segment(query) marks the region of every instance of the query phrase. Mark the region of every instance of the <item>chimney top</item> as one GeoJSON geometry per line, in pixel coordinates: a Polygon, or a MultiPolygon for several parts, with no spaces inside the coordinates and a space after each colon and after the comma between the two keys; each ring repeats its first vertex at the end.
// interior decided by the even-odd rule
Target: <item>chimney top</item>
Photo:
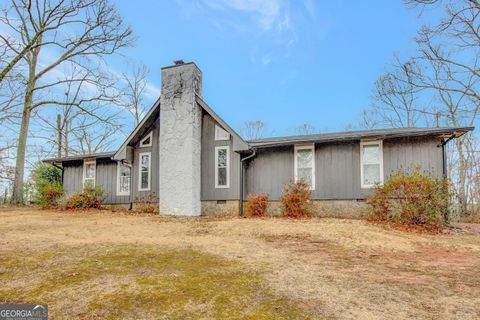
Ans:
{"type": "Polygon", "coordinates": [[[174,60],[174,64],[177,66],[185,64],[183,63],[185,62],[181,59],[177,60],[174,60]]]}

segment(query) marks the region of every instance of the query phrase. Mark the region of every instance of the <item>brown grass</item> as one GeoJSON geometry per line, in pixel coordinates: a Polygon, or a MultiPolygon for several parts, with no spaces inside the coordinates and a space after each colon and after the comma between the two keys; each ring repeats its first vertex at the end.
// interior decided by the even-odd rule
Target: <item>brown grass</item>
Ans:
{"type": "Polygon", "coordinates": [[[476,225],[462,225],[463,231],[436,235],[404,232],[356,220],[326,219],[295,220],[277,219],[233,219],[174,218],[97,213],[66,213],[46,211],[8,209],[0,213],[0,301],[25,302],[33,298],[45,299],[58,319],[60,310],[69,310],[79,318],[115,318],[115,311],[125,318],[156,318],[162,310],[166,318],[220,318],[304,318],[310,315],[317,318],[368,319],[401,318],[446,319],[472,319],[480,317],[480,228],[476,225]],[[144,302],[147,308],[140,312],[141,306],[134,299],[144,302]],[[181,299],[172,301],[166,293],[173,294],[181,299]],[[208,274],[205,279],[197,274],[208,274]]]}

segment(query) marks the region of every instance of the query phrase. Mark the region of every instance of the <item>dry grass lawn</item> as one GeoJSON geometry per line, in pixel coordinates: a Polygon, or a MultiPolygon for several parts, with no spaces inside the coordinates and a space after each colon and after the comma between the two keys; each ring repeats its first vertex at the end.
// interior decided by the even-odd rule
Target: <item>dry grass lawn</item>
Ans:
{"type": "Polygon", "coordinates": [[[358,220],[322,219],[295,221],[279,219],[234,219],[170,218],[150,216],[135,216],[107,213],[66,213],[25,209],[21,210],[1,209],[0,217],[0,303],[48,303],[51,319],[119,319],[123,318],[146,319],[385,319],[421,318],[426,319],[480,319],[480,228],[476,225],[464,225],[462,231],[441,235],[427,235],[390,230],[358,220]]]}

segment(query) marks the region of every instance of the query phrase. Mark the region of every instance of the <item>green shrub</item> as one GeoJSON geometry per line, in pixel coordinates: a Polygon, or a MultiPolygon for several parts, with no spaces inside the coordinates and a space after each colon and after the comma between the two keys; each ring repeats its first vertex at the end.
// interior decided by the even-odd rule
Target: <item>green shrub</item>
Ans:
{"type": "Polygon", "coordinates": [[[312,214],[312,208],[310,200],[311,192],[310,185],[303,181],[299,181],[299,182],[287,184],[284,188],[283,194],[281,198],[281,202],[283,207],[283,215],[287,217],[299,218],[309,216],[312,214]]]}
{"type": "Polygon", "coordinates": [[[101,209],[103,205],[103,191],[100,187],[96,187],[85,185],[83,191],[79,193],[68,196],[61,200],[61,207],[64,209],[101,209]]]}
{"type": "Polygon", "coordinates": [[[43,208],[49,208],[56,207],[58,201],[63,194],[63,188],[61,184],[61,169],[49,164],[41,163],[36,166],[32,172],[32,178],[34,190],[33,194],[34,200],[37,204],[43,208]]]}
{"type": "Polygon", "coordinates": [[[36,200],[37,204],[43,208],[54,208],[58,206],[58,200],[62,197],[64,192],[61,184],[57,182],[49,184],[42,187],[37,193],[36,200]]]}
{"type": "Polygon", "coordinates": [[[247,216],[252,217],[261,217],[265,215],[266,210],[268,203],[268,195],[264,194],[251,194],[247,196],[246,208],[246,212],[247,216]]]}
{"type": "Polygon", "coordinates": [[[424,225],[441,225],[445,223],[448,213],[451,196],[449,190],[449,184],[447,180],[442,178],[435,178],[416,169],[411,173],[399,172],[391,176],[387,182],[382,186],[376,186],[373,191],[373,194],[367,199],[367,203],[371,206],[370,213],[370,218],[374,220],[388,221],[405,224],[424,225]]]}

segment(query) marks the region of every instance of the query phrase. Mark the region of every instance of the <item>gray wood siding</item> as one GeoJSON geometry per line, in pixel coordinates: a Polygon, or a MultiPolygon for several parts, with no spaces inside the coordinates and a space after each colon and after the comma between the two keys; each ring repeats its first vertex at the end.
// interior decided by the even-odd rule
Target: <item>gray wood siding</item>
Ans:
{"type": "MultiPolygon", "coordinates": [[[[107,204],[121,204],[130,202],[128,196],[116,196],[117,172],[117,162],[106,159],[96,159],[96,177],[95,184],[103,189],[105,198],[104,203],[107,204]]],[[[69,195],[80,192],[82,191],[83,173],[83,161],[72,161],[63,163],[64,171],[64,178],[63,183],[65,194],[69,195]]]]}
{"type": "Polygon", "coordinates": [[[245,198],[251,193],[267,193],[271,200],[278,200],[282,193],[283,186],[287,183],[294,181],[294,146],[286,146],[288,147],[283,147],[264,149],[259,149],[256,155],[246,166],[245,179],[245,198]]]}
{"type": "Polygon", "coordinates": [[[63,185],[64,191],[66,195],[70,195],[81,191],[82,187],[83,173],[83,161],[69,161],[63,163],[64,172],[63,175],[63,185]]]}
{"type": "Polygon", "coordinates": [[[134,199],[141,199],[148,196],[152,198],[154,197],[158,199],[159,167],[159,149],[158,145],[159,129],[159,118],[157,118],[154,124],[151,129],[153,130],[152,141],[152,147],[140,147],[139,144],[142,139],[149,134],[150,130],[147,130],[145,134],[134,147],[133,156],[132,176],[133,178],[133,188],[134,199]],[[151,152],[151,162],[150,191],[138,191],[139,179],[139,154],[144,152],[151,152]]]}
{"type": "Polygon", "coordinates": [[[101,159],[97,160],[96,169],[96,185],[102,188],[104,192],[105,202],[107,204],[125,204],[130,202],[129,197],[127,196],[117,196],[117,161],[105,160],[101,159]]]}
{"type": "MultiPolygon", "coordinates": [[[[362,189],[360,178],[360,142],[324,144],[317,144],[315,150],[315,189],[312,193],[312,199],[318,200],[335,199],[361,199],[370,193],[371,189],[362,189]]],[[[271,200],[279,200],[284,185],[294,180],[294,147],[289,147],[261,149],[257,152],[257,156],[250,161],[246,171],[246,195],[253,193],[268,193],[271,200]]],[[[437,146],[440,140],[431,138],[432,139],[406,140],[387,140],[383,142],[384,167],[384,176],[385,182],[391,174],[401,169],[411,169],[416,166],[438,177],[442,176],[443,168],[442,149],[437,146]]]]}
{"type": "Polygon", "coordinates": [[[240,155],[233,151],[233,141],[234,137],[230,134],[230,140],[220,141],[215,141],[215,120],[209,115],[205,113],[203,116],[202,125],[201,167],[201,177],[202,181],[201,192],[201,200],[239,200],[239,194],[240,162],[240,155]],[[215,146],[230,146],[230,188],[215,188],[215,146]]]}
{"type": "Polygon", "coordinates": [[[361,189],[360,164],[360,146],[357,141],[356,143],[326,144],[317,145],[315,149],[316,184],[315,189],[312,193],[312,198],[317,199],[355,199],[364,197],[369,192],[361,189]]]}
{"type": "Polygon", "coordinates": [[[410,171],[416,167],[414,166],[419,166],[421,170],[430,172],[433,176],[440,177],[443,175],[443,161],[442,148],[437,146],[441,143],[440,139],[430,138],[432,139],[424,139],[410,140],[404,139],[388,140],[383,143],[384,159],[384,172],[386,177],[400,170],[405,170],[410,171]]]}

